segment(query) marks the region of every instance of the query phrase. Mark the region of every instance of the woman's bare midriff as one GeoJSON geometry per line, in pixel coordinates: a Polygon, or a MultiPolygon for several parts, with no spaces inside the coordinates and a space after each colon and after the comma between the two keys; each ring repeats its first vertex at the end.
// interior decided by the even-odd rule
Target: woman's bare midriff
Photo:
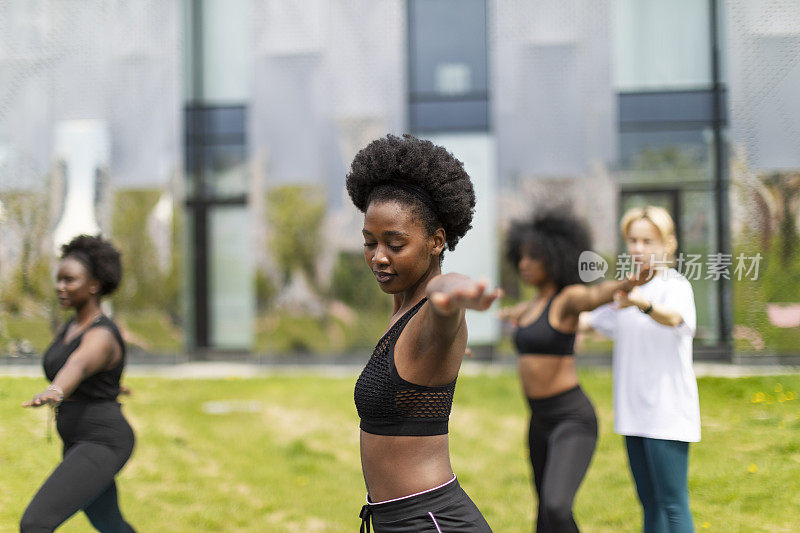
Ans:
{"type": "Polygon", "coordinates": [[[449,448],[448,435],[422,436],[392,436],[376,435],[360,431],[360,441],[362,468],[369,496],[372,502],[379,502],[406,496],[436,487],[452,479],[453,473],[449,458],[449,448]]]}
{"type": "Polygon", "coordinates": [[[524,392],[527,398],[538,399],[550,397],[573,388],[579,384],[574,356],[539,355],[523,354],[518,357],[518,368],[524,392]]]}

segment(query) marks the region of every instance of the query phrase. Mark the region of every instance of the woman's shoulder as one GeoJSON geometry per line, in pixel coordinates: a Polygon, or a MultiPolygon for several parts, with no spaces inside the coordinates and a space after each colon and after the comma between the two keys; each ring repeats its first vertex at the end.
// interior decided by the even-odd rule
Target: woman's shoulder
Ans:
{"type": "Polygon", "coordinates": [[[124,349],[124,341],[120,329],[112,319],[105,315],[100,315],[87,329],[87,333],[93,330],[98,332],[94,334],[99,334],[107,337],[108,340],[115,341],[124,349]]]}

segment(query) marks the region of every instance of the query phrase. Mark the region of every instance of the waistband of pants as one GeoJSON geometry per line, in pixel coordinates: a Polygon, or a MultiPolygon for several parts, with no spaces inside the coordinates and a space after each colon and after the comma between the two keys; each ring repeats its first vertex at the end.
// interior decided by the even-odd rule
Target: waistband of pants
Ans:
{"type": "Polygon", "coordinates": [[[115,400],[71,400],[60,403],[57,409],[57,413],[62,416],[71,416],[87,414],[112,414],[121,412],[121,404],[115,400]]]}
{"type": "Polygon", "coordinates": [[[543,410],[558,408],[564,406],[568,406],[573,403],[578,401],[582,401],[586,396],[580,385],[576,386],[567,390],[552,396],[544,398],[528,398],[528,403],[532,409],[543,410]]]}
{"type": "Polygon", "coordinates": [[[366,502],[370,512],[380,516],[385,520],[390,520],[403,518],[410,513],[413,514],[417,507],[425,513],[442,503],[446,503],[454,493],[459,493],[461,489],[455,474],[450,480],[436,487],[406,496],[380,502],[371,502],[367,494],[366,502]]]}

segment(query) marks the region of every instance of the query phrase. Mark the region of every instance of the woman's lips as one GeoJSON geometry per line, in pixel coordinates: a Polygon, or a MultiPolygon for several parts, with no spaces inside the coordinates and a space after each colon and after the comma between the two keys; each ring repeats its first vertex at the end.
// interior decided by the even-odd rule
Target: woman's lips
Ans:
{"type": "Polygon", "coordinates": [[[374,276],[375,274],[376,280],[380,283],[385,283],[389,281],[394,275],[395,274],[390,274],[385,272],[375,271],[374,272],[374,276]]]}

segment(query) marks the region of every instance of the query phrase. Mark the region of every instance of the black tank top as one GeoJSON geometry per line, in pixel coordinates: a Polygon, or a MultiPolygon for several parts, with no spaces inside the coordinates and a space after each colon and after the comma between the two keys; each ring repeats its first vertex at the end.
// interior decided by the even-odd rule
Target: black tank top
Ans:
{"type": "Polygon", "coordinates": [[[104,327],[110,330],[121,347],[122,355],[121,361],[114,367],[108,370],[103,370],[83,380],[69,398],[74,400],[93,401],[116,400],[119,393],[120,380],[125,363],[125,344],[117,327],[108,317],[101,315],[82,332],[68,343],[63,342],[69,323],[62,330],[47,350],[43,358],[43,365],[46,377],[51,382],[66,362],[68,358],[79,346],[86,331],[95,327],[104,327]]]}
{"type": "Polygon", "coordinates": [[[381,435],[402,436],[422,436],[446,434],[448,430],[448,421],[451,410],[456,380],[446,385],[433,387],[417,385],[404,380],[398,374],[394,360],[394,347],[405,326],[427,300],[426,297],[401,317],[380,340],[357,381],[354,394],[356,407],[361,420],[360,427],[365,432],[381,435]]]}
{"type": "Polygon", "coordinates": [[[514,342],[519,354],[538,355],[557,355],[566,356],[574,354],[575,334],[568,334],[556,330],[549,322],[549,311],[553,300],[558,292],[548,302],[544,310],[536,320],[530,324],[516,329],[514,333],[514,342]]]}

